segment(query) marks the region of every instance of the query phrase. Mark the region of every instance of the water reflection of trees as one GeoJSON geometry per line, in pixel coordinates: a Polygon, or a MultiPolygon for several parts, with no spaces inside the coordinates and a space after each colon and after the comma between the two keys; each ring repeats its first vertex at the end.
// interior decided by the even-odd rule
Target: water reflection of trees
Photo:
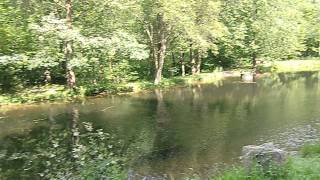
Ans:
{"type": "Polygon", "coordinates": [[[288,73],[284,73],[274,74],[260,80],[259,79],[259,84],[264,87],[268,87],[277,88],[281,86],[290,87],[298,82],[302,82],[302,84],[305,83],[305,85],[310,87],[315,86],[316,86],[320,78],[320,72],[315,71],[313,72],[308,72],[288,73]]]}
{"type": "Polygon", "coordinates": [[[156,116],[154,120],[161,122],[167,122],[162,124],[163,130],[156,129],[152,152],[142,157],[151,161],[144,169],[147,169],[146,174],[153,170],[174,176],[182,176],[182,173],[188,173],[187,167],[192,167],[192,173],[203,175],[207,174],[203,169],[210,169],[210,166],[218,162],[231,162],[233,157],[237,157],[241,151],[241,147],[248,144],[256,143],[262,135],[267,135],[280,128],[293,126],[306,118],[310,118],[309,114],[314,114],[320,106],[320,102],[316,103],[313,97],[319,97],[318,85],[319,73],[301,73],[296,74],[280,74],[262,78],[257,80],[257,83],[245,83],[230,81],[226,81],[223,86],[218,87],[210,85],[197,85],[186,88],[178,88],[173,91],[167,91],[157,96],[156,116]],[[173,147],[164,151],[156,151],[162,147],[173,147]],[[159,137],[164,139],[162,142],[159,137]]]}
{"type": "Polygon", "coordinates": [[[241,147],[248,144],[255,143],[260,134],[266,135],[273,130],[281,127],[290,123],[294,124],[302,120],[306,113],[314,111],[320,105],[311,106],[306,104],[304,111],[297,111],[297,99],[303,98],[310,93],[313,95],[317,91],[308,88],[315,88],[317,84],[316,82],[318,78],[315,74],[309,75],[300,74],[296,77],[289,74],[285,79],[280,75],[265,77],[257,80],[257,83],[243,83],[235,81],[225,81],[223,86],[205,85],[196,85],[186,88],[177,88],[173,90],[163,91],[155,91],[154,96],[135,99],[138,103],[145,104],[143,108],[148,108],[149,112],[140,116],[141,110],[128,113],[125,119],[131,119],[133,114],[138,115],[133,121],[137,121],[144,116],[153,116],[148,120],[148,125],[139,123],[129,123],[123,128],[122,133],[125,133],[132,129],[136,131],[126,135],[132,137],[130,141],[143,143],[144,148],[139,151],[132,166],[135,173],[140,173],[144,175],[154,174],[155,176],[165,174],[173,178],[180,178],[185,175],[189,174],[197,174],[204,179],[209,171],[215,171],[216,163],[223,162],[229,163],[234,161],[233,157],[237,157],[241,151],[241,147]],[[287,113],[293,111],[293,113],[287,113]]]}
{"type": "Polygon", "coordinates": [[[174,137],[174,132],[170,131],[171,121],[168,104],[164,99],[164,94],[162,90],[156,89],[154,92],[155,99],[154,104],[155,109],[154,110],[155,129],[154,134],[152,140],[152,145],[148,151],[141,154],[138,159],[135,159],[134,164],[145,168],[140,168],[138,172],[144,171],[148,171],[143,174],[153,174],[148,170],[166,171],[168,174],[168,166],[164,167],[158,166],[162,162],[167,160],[174,156],[179,150],[179,148],[175,142],[174,137]],[[153,163],[158,162],[160,163],[153,163]]]}
{"type": "Polygon", "coordinates": [[[7,137],[2,139],[0,146],[0,179],[86,179],[90,178],[101,179],[105,178],[118,179],[121,174],[122,160],[120,150],[122,146],[117,139],[100,129],[95,129],[90,122],[80,122],[80,116],[78,108],[72,105],[70,116],[57,118],[52,115],[49,110],[48,126],[39,127],[34,129],[29,133],[21,135],[7,137]],[[57,122],[58,119],[69,120],[69,125],[63,122],[57,122]]]}
{"type": "Polygon", "coordinates": [[[288,127],[319,112],[320,102],[315,100],[320,97],[319,84],[319,73],[301,74],[281,74],[258,79],[256,84],[224,81],[223,86],[207,85],[195,85],[188,88],[178,88],[171,91],[156,91],[150,96],[145,95],[141,98],[115,98],[116,104],[106,104],[102,103],[97,106],[78,108],[77,106],[69,107],[68,117],[64,115],[57,117],[54,113],[48,116],[49,125],[44,125],[32,130],[29,134],[7,137],[0,142],[0,149],[7,149],[6,153],[2,150],[0,160],[1,176],[18,178],[17,172],[26,178],[33,177],[45,178],[50,177],[78,177],[83,174],[86,178],[92,176],[92,172],[101,177],[106,174],[101,171],[116,169],[122,160],[124,153],[127,159],[135,159],[129,165],[137,172],[144,174],[166,174],[176,178],[184,176],[180,173],[191,174],[195,173],[205,175],[212,165],[218,162],[228,162],[232,161],[231,157],[236,157],[243,145],[254,143],[260,134],[268,135],[269,131],[284,126],[288,127]],[[117,135],[117,139],[105,133],[106,130],[117,135]],[[90,119],[94,124],[82,122],[81,119],[90,119]],[[110,107],[115,106],[116,108],[107,109],[103,106],[110,107]],[[104,111],[97,111],[100,107],[104,111]],[[104,130],[98,129],[103,126],[104,130]]]}

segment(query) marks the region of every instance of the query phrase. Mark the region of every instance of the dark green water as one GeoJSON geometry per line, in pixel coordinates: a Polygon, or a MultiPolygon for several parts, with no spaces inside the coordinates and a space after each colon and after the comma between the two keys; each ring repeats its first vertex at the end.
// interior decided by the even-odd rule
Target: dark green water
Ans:
{"type": "MultiPolygon", "coordinates": [[[[306,72],[293,74],[281,74],[259,78],[257,83],[240,83],[237,78],[230,78],[215,84],[197,85],[181,88],[175,88],[167,90],[157,90],[153,92],[128,96],[120,96],[92,99],[81,103],[56,105],[50,104],[26,106],[10,110],[2,110],[0,116],[0,178],[12,177],[19,178],[23,171],[26,178],[29,172],[31,176],[43,176],[43,165],[28,171],[28,164],[43,160],[44,155],[33,155],[42,152],[50,152],[54,149],[65,149],[58,152],[67,154],[71,152],[70,144],[82,144],[81,139],[86,136],[75,138],[74,134],[85,134],[84,129],[89,123],[91,129],[99,129],[112,135],[121,145],[117,146],[116,152],[126,154],[130,160],[127,165],[132,173],[139,177],[147,176],[177,178],[192,174],[198,174],[203,177],[221,167],[238,162],[238,158],[244,145],[261,143],[273,141],[282,147],[290,149],[296,147],[302,142],[307,142],[320,137],[317,131],[320,120],[320,72],[306,72]],[[58,137],[65,140],[59,142],[57,146],[53,137],[58,137]],[[16,153],[24,158],[11,157],[16,153]]],[[[51,162],[50,166],[57,166],[51,162]]],[[[66,163],[58,161],[54,163],[66,163]]],[[[94,141],[84,141],[89,143],[94,141]]]]}

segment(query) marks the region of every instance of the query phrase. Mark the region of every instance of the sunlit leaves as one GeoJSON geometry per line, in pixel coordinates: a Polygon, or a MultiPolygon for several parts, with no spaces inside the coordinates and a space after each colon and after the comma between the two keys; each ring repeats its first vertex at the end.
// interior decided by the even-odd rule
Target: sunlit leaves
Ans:
{"type": "Polygon", "coordinates": [[[237,1],[225,1],[223,8],[227,11],[223,12],[222,20],[224,21],[228,28],[229,34],[224,41],[226,46],[234,50],[227,49],[231,56],[242,58],[251,58],[252,54],[257,54],[260,58],[277,60],[275,59],[284,59],[297,56],[300,52],[304,50],[303,41],[304,34],[303,33],[303,16],[296,5],[290,1],[270,0],[260,0],[256,1],[250,0],[239,0],[237,1]]]}

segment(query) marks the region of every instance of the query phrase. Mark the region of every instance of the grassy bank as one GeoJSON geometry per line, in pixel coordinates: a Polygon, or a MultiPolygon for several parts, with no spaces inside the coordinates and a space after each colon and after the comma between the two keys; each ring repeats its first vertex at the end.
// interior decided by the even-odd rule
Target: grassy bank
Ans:
{"type": "MultiPolygon", "coordinates": [[[[104,86],[97,86],[79,87],[74,91],[68,89],[61,85],[49,85],[29,88],[22,90],[17,93],[11,94],[4,94],[0,95],[0,105],[9,105],[27,103],[43,102],[64,101],[68,101],[83,98],[87,96],[92,96],[113,94],[134,93],[151,90],[157,88],[167,88],[175,86],[185,86],[197,83],[213,83],[217,82],[225,77],[224,72],[220,72],[216,72],[208,73],[203,73],[198,75],[181,77],[163,78],[162,82],[158,85],[154,85],[153,82],[147,81],[140,81],[129,83],[124,85],[104,86]]],[[[233,72],[233,75],[238,75],[237,73],[233,72]]]]}
{"type": "Polygon", "coordinates": [[[281,61],[267,62],[259,66],[259,70],[263,72],[274,72],[278,73],[285,72],[292,72],[311,71],[320,71],[320,59],[314,59],[310,60],[293,60],[281,61]]]}
{"type": "Polygon", "coordinates": [[[268,180],[272,179],[277,180],[313,180],[320,179],[320,144],[315,145],[308,145],[303,148],[302,149],[298,156],[290,157],[287,163],[282,167],[275,168],[267,172],[262,172],[264,171],[258,169],[249,174],[244,169],[240,167],[232,169],[224,173],[217,177],[212,177],[212,179],[221,180],[268,180]]]}
{"type": "MultiPolygon", "coordinates": [[[[236,70],[232,70],[228,73],[220,71],[217,71],[209,73],[203,73],[198,75],[181,77],[163,78],[161,84],[155,85],[150,81],[139,81],[118,85],[97,85],[99,86],[90,85],[83,87],[78,87],[76,91],[72,91],[61,85],[55,85],[39,86],[25,89],[13,94],[4,94],[0,95],[0,105],[4,105],[28,103],[55,101],[68,101],[89,96],[103,95],[110,94],[133,93],[160,88],[166,88],[176,86],[185,86],[197,83],[215,83],[227,76],[240,76],[241,69],[236,70]]],[[[264,63],[258,67],[261,72],[271,72],[275,73],[284,72],[316,71],[320,71],[320,60],[316,59],[312,60],[299,60],[277,61],[264,63]]]]}
{"type": "Polygon", "coordinates": [[[68,89],[61,85],[45,85],[47,86],[34,87],[25,89],[16,93],[10,94],[4,94],[0,95],[0,105],[20,104],[25,103],[30,103],[41,102],[45,101],[46,102],[62,100],[71,100],[75,98],[82,97],[84,93],[83,94],[83,89],[79,89],[78,92],[74,92],[68,89]]]}
{"type": "MultiPolygon", "coordinates": [[[[141,81],[127,84],[128,87],[132,88],[132,92],[139,92],[147,90],[151,90],[157,88],[167,88],[177,86],[186,86],[199,83],[205,84],[208,83],[215,83],[223,79],[226,75],[226,73],[221,71],[216,71],[218,72],[206,73],[202,73],[197,75],[181,77],[165,78],[163,78],[162,82],[158,85],[154,85],[153,82],[147,81],[141,81]]],[[[235,71],[230,74],[227,75],[236,76],[240,76],[240,73],[235,71]]]]}

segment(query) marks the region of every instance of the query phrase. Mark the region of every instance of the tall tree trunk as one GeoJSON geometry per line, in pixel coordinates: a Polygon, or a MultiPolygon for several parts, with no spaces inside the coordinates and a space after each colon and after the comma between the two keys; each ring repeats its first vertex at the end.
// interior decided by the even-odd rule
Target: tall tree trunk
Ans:
{"type": "Polygon", "coordinates": [[[196,61],[193,53],[192,45],[190,45],[190,57],[191,69],[192,75],[195,75],[197,71],[196,65],[196,61]]]}
{"type": "Polygon", "coordinates": [[[256,55],[255,52],[252,56],[252,64],[253,74],[256,74],[257,70],[257,64],[256,59],[256,55]]]}
{"type": "Polygon", "coordinates": [[[172,61],[171,72],[171,76],[174,77],[175,75],[175,74],[176,60],[174,52],[173,51],[171,55],[172,57],[172,61]]]}
{"type": "Polygon", "coordinates": [[[163,15],[159,14],[157,19],[158,29],[158,36],[159,42],[157,54],[155,61],[155,75],[154,84],[157,85],[161,82],[162,77],[162,73],[164,62],[166,51],[167,45],[167,41],[165,33],[165,24],[163,19],[163,15]]]}
{"type": "Polygon", "coordinates": [[[176,65],[176,61],[175,54],[173,52],[171,53],[173,66],[175,66],[176,65]]]}
{"type": "Polygon", "coordinates": [[[51,78],[52,80],[51,76],[51,73],[49,69],[50,68],[47,68],[44,73],[45,80],[45,84],[47,84],[51,83],[51,78]]]}
{"type": "Polygon", "coordinates": [[[252,77],[253,75],[253,82],[256,82],[256,76],[257,70],[257,66],[256,57],[257,59],[256,53],[253,53],[252,58],[253,72],[252,77]]]}
{"type": "MultiPolygon", "coordinates": [[[[64,52],[66,64],[66,72],[67,84],[69,88],[73,89],[75,85],[76,81],[75,73],[70,65],[70,60],[71,60],[73,55],[72,40],[67,39],[65,42],[65,47],[64,52]]],[[[66,0],[66,18],[68,30],[72,30],[72,0],[66,0]]]]}
{"type": "Polygon", "coordinates": [[[149,24],[146,28],[145,30],[149,39],[149,43],[151,56],[150,60],[151,59],[149,70],[149,74],[152,75],[154,73],[154,69],[155,69],[157,65],[158,67],[158,63],[156,63],[157,59],[157,50],[158,52],[157,47],[155,42],[156,40],[156,33],[154,31],[154,26],[151,24],[149,24]],[[153,64],[155,65],[152,65],[153,64]]]}
{"type": "Polygon", "coordinates": [[[196,64],[196,74],[200,74],[201,72],[201,57],[199,51],[200,50],[195,50],[195,54],[196,64]]]}
{"type": "Polygon", "coordinates": [[[181,66],[181,74],[184,78],[185,74],[185,62],[184,57],[185,59],[185,54],[183,53],[181,53],[181,57],[179,58],[181,58],[180,62],[181,66]]]}
{"type": "Polygon", "coordinates": [[[155,73],[155,77],[154,84],[157,85],[161,82],[162,75],[162,71],[164,63],[164,61],[166,50],[166,39],[164,33],[162,32],[160,36],[160,46],[157,61],[156,59],[156,63],[158,63],[158,65],[156,67],[155,73]]]}
{"type": "MultiPolygon", "coordinates": [[[[252,42],[253,46],[251,47],[254,47],[252,54],[252,65],[253,70],[252,74],[253,78],[253,82],[257,81],[256,80],[257,66],[256,58],[257,60],[257,49],[255,48],[256,44],[256,32],[253,32],[252,38],[252,42]]],[[[253,20],[256,21],[257,19],[258,8],[257,7],[257,1],[253,1],[253,9],[254,11],[253,16],[253,20]]]]}

